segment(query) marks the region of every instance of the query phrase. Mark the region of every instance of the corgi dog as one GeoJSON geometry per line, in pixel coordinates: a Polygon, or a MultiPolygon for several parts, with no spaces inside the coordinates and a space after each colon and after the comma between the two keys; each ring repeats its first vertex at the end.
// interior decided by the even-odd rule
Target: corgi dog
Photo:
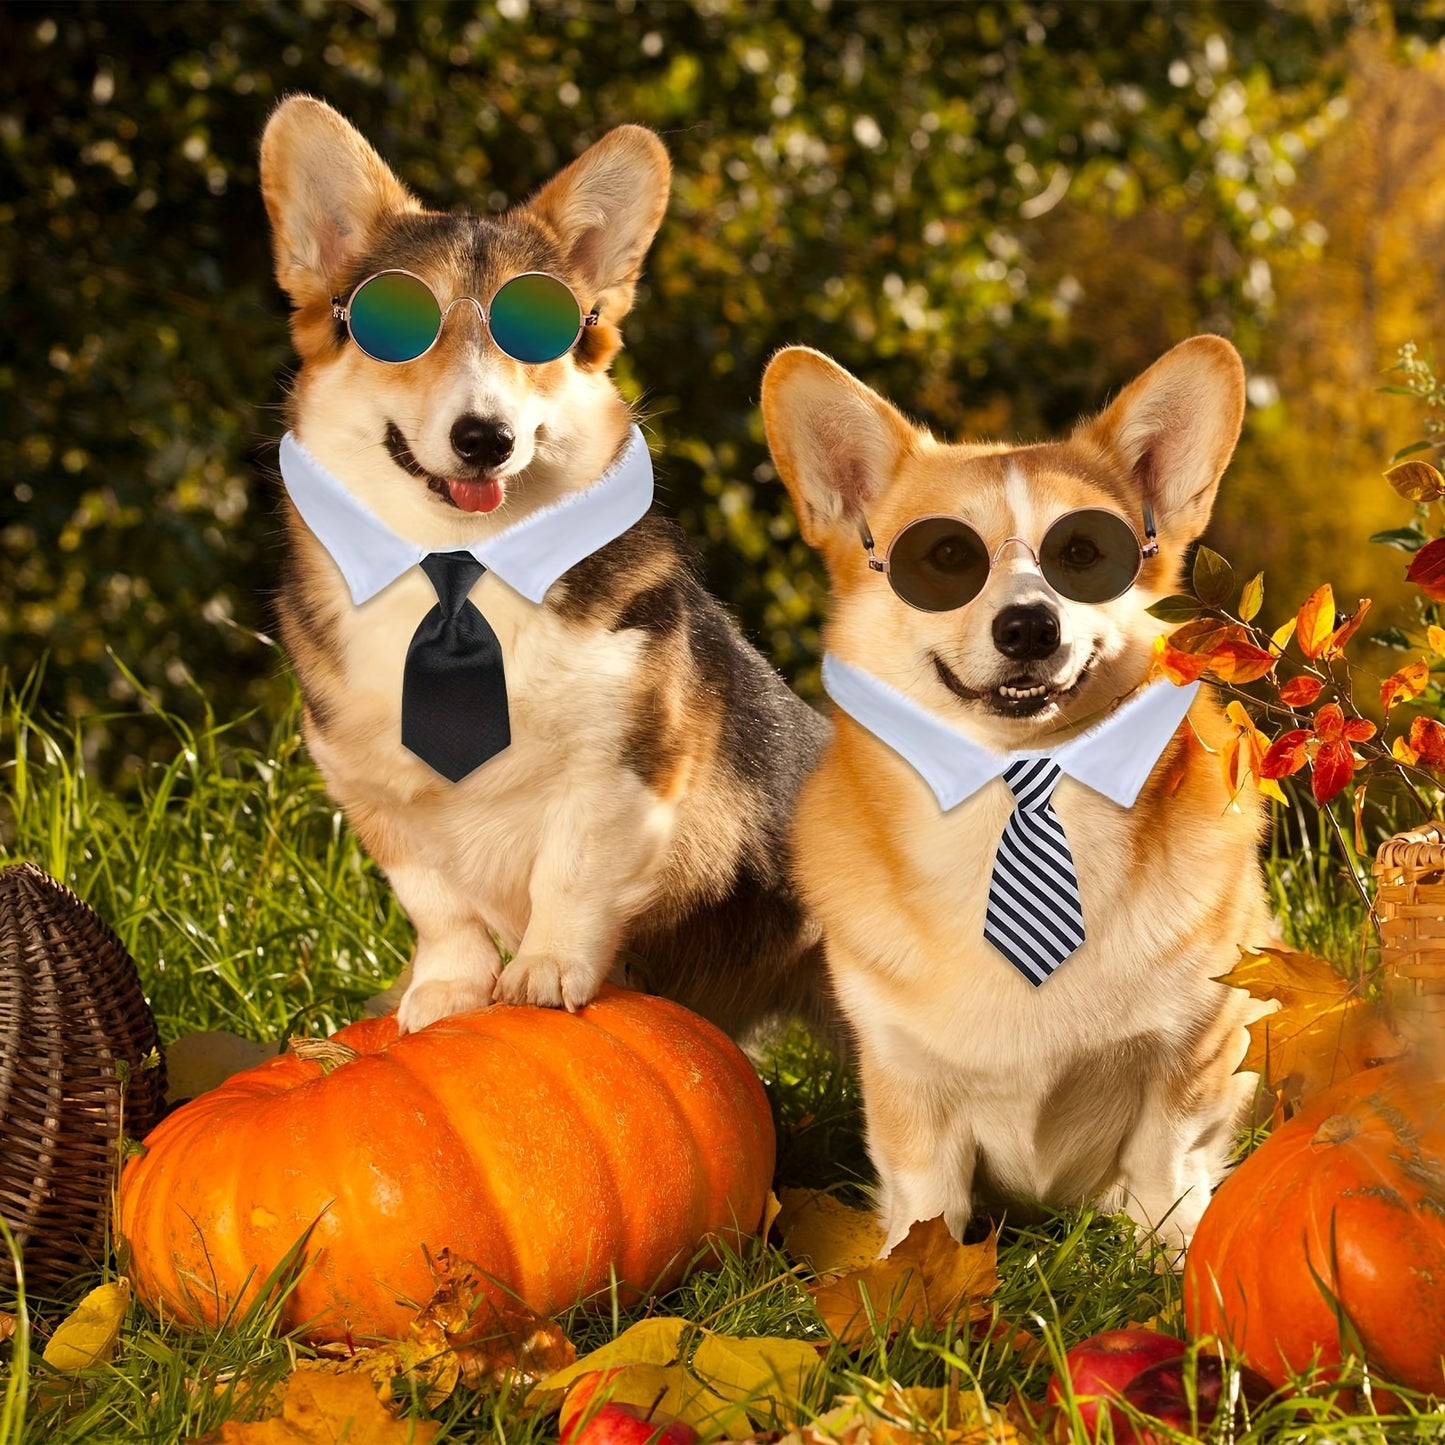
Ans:
{"type": "Polygon", "coordinates": [[[304,695],[303,735],[329,789],[416,927],[416,947],[397,1010],[403,1033],[464,1010],[500,1003],[582,1008],[624,960],[632,982],[675,998],[739,1037],[772,1016],[815,1010],[823,989],[819,926],[803,908],[789,874],[788,828],[794,799],[826,736],[827,723],[793,695],[701,585],[678,530],[650,508],[528,599],[488,567],[458,602],[473,604],[500,645],[510,743],[454,782],[402,744],[401,711],[408,647],[441,595],[419,565],[410,565],[361,603],[324,538],[337,512],[417,553],[497,546],[586,492],[636,447],[651,498],[651,467],[629,408],[608,375],[644,259],[667,205],[671,163],[654,133],[630,124],[611,131],[523,203],[497,216],[425,210],[351,124],[320,100],[295,95],[274,110],[261,141],[261,185],[273,232],[276,278],[293,305],[291,332],[301,363],[287,402],[293,452],[333,490],[304,521],[282,447],[288,556],[278,599],[280,634],[304,695]],[[574,313],[559,342],[528,356],[526,326],[556,323],[501,298],[509,281],[536,277],[574,313]],[[430,311],[418,341],[411,312],[393,316],[362,286],[380,275],[430,311]]]}
{"type": "MultiPolygon", "coordinates": [[[[820,352],[788,347],[770,361],[761,390],[767,439],[807,540],[824,556],[831,584],[825,677],[868,677],[866,697],[884,696],[892,719],[984,761],[1019,752],[1034,757],[1097,734],[1128,706],[1166,712],[1152,750],[1140,756],[1127,734],[1112,767],[1137,770],[1131,807],[1062,772],[1051,800],[1071,852],[1085,938],[1042,982],[987,939],[996,857],[1016,802],[996,760],[986,782],[945,808],[917,764],[840,706],[831,740],[798,801],[793,848],[804,897],[823,924],[834,996],[854,1043],[887,1253],[916,1221],[942,1216],[960,1238],[977,1208],[1103,1201],[1179,1247],[1192,1235],[1257,1081],[1237,1072],[1259,1004],[1215,981],[1238,961],[1237,946],[1274,940],[1257,853],[1265,821],[1255,802],[1231,799],[1213,757],[1228,729],[1216,699],[1150,680],[1153,641],[1162,629],[1145,608],[1178,588],[1187,547],[1202,534],[1243,421],[1244,371],[1235,349],[1220,337],[1199,336],[1178,345],[1063,441],[1029,445],[940,442],[820,352]]],[[[1047,934],[1052,903],[1033,893],[1027,910],[1047,934]]]]}

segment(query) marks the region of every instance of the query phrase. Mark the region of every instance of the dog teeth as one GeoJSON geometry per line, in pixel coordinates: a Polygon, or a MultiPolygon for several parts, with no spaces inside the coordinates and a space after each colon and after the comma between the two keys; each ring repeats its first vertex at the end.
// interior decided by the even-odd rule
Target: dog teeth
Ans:
{"type": "Polygon", "coordinates": [[[1022,700],[1038,698],[1048,693],[1049,689],[1048,685],[1043,684],[1030,687],[1016,687],[1005,685],[1000,686],[997,690],[998,695],[1014,700],[1022,700]]]}

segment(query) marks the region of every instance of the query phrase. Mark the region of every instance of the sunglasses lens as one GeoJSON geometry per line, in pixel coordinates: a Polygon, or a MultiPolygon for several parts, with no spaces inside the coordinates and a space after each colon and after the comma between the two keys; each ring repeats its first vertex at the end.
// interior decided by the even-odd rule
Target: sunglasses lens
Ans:
{"type": "Polygon", "coordinates": [[[1040,568],[1049,584],[1064,597],[1086,603],[1101,603],[1119,596],[1131,587],[1141,567],[1141,550],[1136,534],[1124,519],[1109,511],[1090,509],[1068,514],[1054,523],[1045,534],[1039,553],[1040,568]]]}
{"type": "Polygon", "coordinates": [[[946,611],[965,605],[978,595],[987,581],[990,559],[983,541],[974,530],[957,519],[940,517],[919,519],[905,527],[894,540],[888,554],[888,574],[895,592],[907,603],[924,611],[946,611]]]}
{"type": "Polygon", "coordinates": [[[362,284],[352,297],[348,317],[351,334],[359,347],[374,359],[393,363],[413,360],[423,354],[435,341],[440,328],[441,312],[436,299],[428,287],[418,279],[404,273],[392,271],[379,273],[362,284]]]}
{"type": "Polygon", "coordinates": [[[581,313],[577,300],[569,288],[557,278],[532,272],[505,282],[492,299],[488,321],[491,334],[498,347],[514,359],[527,363],[541,363],[557,359],[570,349],[581,331],[581,313]]]}

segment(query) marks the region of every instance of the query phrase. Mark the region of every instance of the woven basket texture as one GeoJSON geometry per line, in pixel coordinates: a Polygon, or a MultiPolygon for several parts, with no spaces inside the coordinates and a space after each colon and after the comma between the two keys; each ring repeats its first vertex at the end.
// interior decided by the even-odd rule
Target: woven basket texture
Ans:
{"type": "Polygon", "coordinates": [[[1375,905],[1381,928],[1382,957],[1386,986],[1393,1000],[1425,1012],[1445,1014],[1445,829],[1434,823],[1397,835],[1380,844],[1373,870],[1377,886],[1375,905]]]}
{"type": "MultiPolygon", "coordinates": [[[[88,905],[33,864],[21,863],[0,870],[0,1212],[22,1246],[27,1294],[40,1301],[65,1299],[103,1257],[106,1221],[122,1132],[139,1139],[160,1120],[165,1084],[164,1067],[140,1067],[159,1043],[134,962],[112,930],[88,905]],[[121,1086],[117,1065],[129,1065],[129,1083],[121,1086]]],[[[0,1293],[14,1293],[14,1270],[8,1251],[0,1248],[0,1293]]]]}

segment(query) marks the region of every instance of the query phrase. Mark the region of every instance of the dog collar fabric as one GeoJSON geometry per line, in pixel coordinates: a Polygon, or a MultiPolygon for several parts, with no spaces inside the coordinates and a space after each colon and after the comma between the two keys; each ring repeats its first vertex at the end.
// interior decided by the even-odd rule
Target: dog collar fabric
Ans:
{"type": "Polygon", "coordinates": [[[1162,682],[1138,692],[1098,725],[1056,747],[1001,754],[985,749],[908,697],[829,652],[823,659],[822,678],[825,690],[840,709],[908,762],[927,783],[944,812],[951,810],[1019,760],[1051,758],[1063,773],[1126,808],[1132,807],[1150,773],[1199,692],[1199,682],[1180,687],[1162,682]]]}
{"type": "Polygon", "coordinates": [[[280,466],[286,489],[300,516],[340,568],[356,606],[366,602],[433,551],[467,552],[524,597],[539,604],[549,587],[573,566],[628,530],[650,509],[654,493],[653,470],[645,439],[635,423],[621,452],[595,482],[582,490],[565,496],[489,538],[468,546],[434,548],[399,536],[367,506],[290,431],[280,443],[280,466]]]}

